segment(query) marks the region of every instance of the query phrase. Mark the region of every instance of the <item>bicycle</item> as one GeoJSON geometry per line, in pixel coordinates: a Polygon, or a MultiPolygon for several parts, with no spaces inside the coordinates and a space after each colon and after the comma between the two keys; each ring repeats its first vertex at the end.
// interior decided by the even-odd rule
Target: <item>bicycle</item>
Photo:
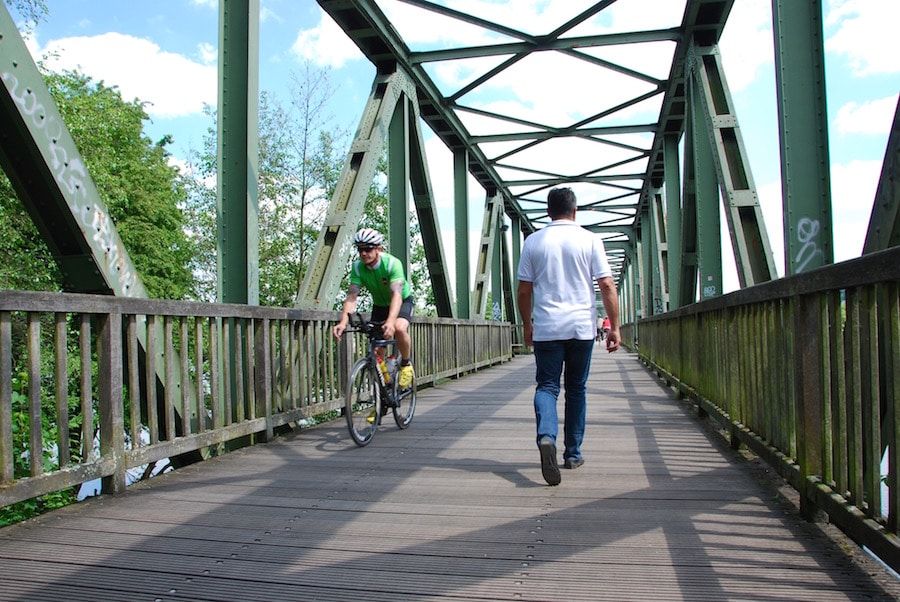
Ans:
{"type": "Polygon", "coordinates": [[[394,340],[386,340],[382,338],[381,322],[365,321],[359,313],[349,315],[349,326],[347,331],[364,333],[368,339],[366,355],[355,362],[348,378],[345,393],[345,416],[351,437],[358,446],[364,446],[371,442],[383,417],[390,410],[398,427],[404,429],[408,428],[413,418],[416,402],[416,384],[415,377],[408,388],[400,389],[398,382],[400,360],[399,353],[395,360],[396,344],[394,340]],[[388,350],[393,352],[385,359],[388,350]]]}

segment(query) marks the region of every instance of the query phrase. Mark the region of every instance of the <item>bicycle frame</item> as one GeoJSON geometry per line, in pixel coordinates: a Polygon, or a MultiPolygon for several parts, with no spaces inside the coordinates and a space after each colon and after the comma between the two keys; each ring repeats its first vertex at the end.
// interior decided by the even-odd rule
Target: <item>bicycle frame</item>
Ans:
{"type": "MultiPolygon", "coordinates": [[[[381,338],[381,322],[366,322],[358,313],[350,315],[350,327],[348,331],[365,333],[368,339],[366,355],[355,362],[348,379],[345,395],[345,415],[352,438],[360,446],[365,446],[370,442],[381,422],[382,416],[390,409],[399,428],[404,429],[408,427],[414,414],[416,395],[415,383],[402,390],[398,388],[399,369],[390,370],[387,381],[379,363],[379,358],[384,357],[387,349],[396,352],[396,340],[381,338]]],[[[396,366],[399,366],[400,359],[398,354],[396,366]]]]}

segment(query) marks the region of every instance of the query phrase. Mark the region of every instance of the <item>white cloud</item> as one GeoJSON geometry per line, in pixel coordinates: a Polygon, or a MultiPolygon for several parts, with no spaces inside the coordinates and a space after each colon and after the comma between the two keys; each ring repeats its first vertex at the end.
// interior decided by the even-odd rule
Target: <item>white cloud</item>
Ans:
{"type": "Polygon", "coordinates": [[[832,164],[831,169],[832,201],[834,232],[834,261],[839,262],[860,256],[867,231],[875,195],[882,167],[881,161],[863,161],[855,160],[845,164],[832,164]]]}
{"type": "Polygon", "coordinates": [[[893,117],[897,107],[898,95],[861,103],[850,102],[841,107],[838,111],[834,121],[836,132],[842,135],[856,134],[871,135],[881,135],[890,130],[893,121],[893,117]]]}
{"type": "Polygon", "coordinates": [[[723,68],[728,78],[728,84],[732,93],[739,92],[753,83],[762,67],[774,63],[774,46],[772,30],[771,2],[764,0],[743,0],[735,3],[729,15],[720,43],[723,68]]]}
{"type": "Polygon", "coordinates": [[[328,15],[322,12],[322,18],[317,26],[308,30],[301,30],[291,48],[292,52],[301,59],[308,60],[319,66],[337,68],[344,66],[347,62],[359,59],[364,56],[343,31],[328,15]]]}
{"type": "Polygon", "coordinates": [[[218,58],[218,53],[217,49],[214,45],[207,43],[202,43],[198,45],[198,55],[203,63],[206,65],[216,65],[218,58]]]}
{"type": "Polygon", "coordinates": [[[887,74],[900,72],[900,63],[897,59],[896,25],[900,20],[900,3],[896,0],[831,0],[829,10],[825,18],[825,29],[836,27],[835,33],[826,39],[825,50],[846,56],[855,75],[864,76],[875,74],[887,74]]]}
{"type": "Polygon", "coordinates": [[[215,105],[217,96],[217,66],[201,64],[180,55],[164,51],[150,40],[112,32],[90,37],[72,37],[51,41],[39,53],[47,57],[48,66],[54,70],[77,70],[105,83],[118,86],[123,98],[128,101],[135,99],[150,103],[146,110],[150,116],[162,118],[201,114],[204,103],[215,105]]]}

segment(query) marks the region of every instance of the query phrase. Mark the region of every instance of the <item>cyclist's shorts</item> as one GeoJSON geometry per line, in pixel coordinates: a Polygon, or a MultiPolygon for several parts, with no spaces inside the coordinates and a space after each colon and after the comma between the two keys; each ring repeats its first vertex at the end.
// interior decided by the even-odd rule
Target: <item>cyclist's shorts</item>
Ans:
{"type": "MultiPolygon", "coordinates": [[[[412,296],[409,296],[402,302],[398,317],[406,319],[408,322],[412,322],[412,318],[414,307],[414,301],[412,296]]],[[[382,322],[387,318],[389,311],[389,306],[377,306],[377,305],[372,308],[371,321],[382,322]]]]}

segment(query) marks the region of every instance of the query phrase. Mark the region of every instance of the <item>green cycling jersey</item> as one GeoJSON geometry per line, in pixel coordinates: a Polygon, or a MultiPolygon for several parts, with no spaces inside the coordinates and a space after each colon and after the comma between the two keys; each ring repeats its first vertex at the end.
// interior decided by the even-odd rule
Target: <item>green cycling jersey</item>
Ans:
{"type": "Polygon", "coordinates": [[[411,295],[411,287],[404,274],[404,270],[401,261],[388,253],[382,252],[378,265],[374,268],[368,268],[362,260],[356,260],[352,265],[350,276],[350,283],[364,287],[372,294],[373,304],[377,306],[389,306],[391,299],[390,283],[402,281],[403,285],[401,296],[404,300],[411,295]]]}

